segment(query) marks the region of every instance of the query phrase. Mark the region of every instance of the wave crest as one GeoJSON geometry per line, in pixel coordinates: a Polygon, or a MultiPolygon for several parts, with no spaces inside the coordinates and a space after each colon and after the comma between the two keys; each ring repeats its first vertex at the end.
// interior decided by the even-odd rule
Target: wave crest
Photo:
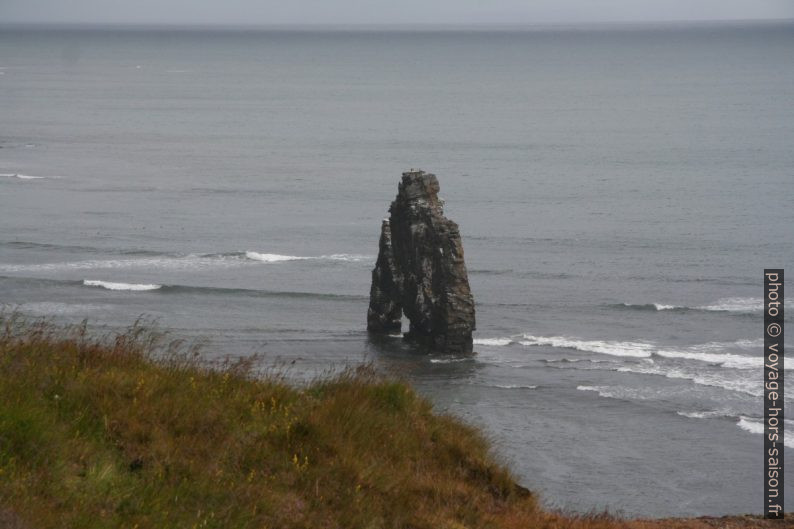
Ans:
{"type": "Polygon", "coordinates": [[[703,352],[713,348],[721,348],[723,344],[714,343],[691,347],[689,350],[683,350],[661,349],[654,352],[655,355],[666,358],[693,360],[735,369],[755,369],[763,367],[764,357],[755,357],[730,353],[703,352]]]}
{"type": "Polygon", "coordinates": [[[757,369],[763,367],[763,356],[751,356],[725,352],[726,349],[737,348],[748,350],[756,349],[762,345],[762,340],[739,340],[735,342],[712,342],[690,346],[683,349],[679,349],[668,347],[659,347],[654,344],[646,342],[583,340],[575,338],[560,336],[543,337],[525,334],[523,340],[518,340],[520,344],[526,346],[546,346],[623,357],[650,358],[654,356],[671,359],[691,360],[733,369],[757,369]]]}
{"type": "Polygon", "coordinates": [[[258,261],[271,263],[278,262],[304,260],[322,260],[333,261],[356,262],[375,259],[370,255],[351,254],[333,254],[317,256],[298,256],[267,253],[263,253],[252,251],[246,251],[244,255],[247,259],[258,261]]]}
{"type": "Polygon", "coordinates": [[[518,342],[525,346],[548,346],[616,356],[646,358],[650,357],[654,348],[653,344],[642,342],[605,341],[593,340],[582,340],[561,336],[543,337],[524,334],[523,339],[518,342]]]}
{"type": "MultiPolygon", "coordinates": [[[[756,419],[744,416],[740,416],[737,425],[741,429],[750,433],[764,435],[764,423],[762,419],[756,419]]],[[[794,435],[784,431],[784,446],[789,447],[794,447],[794,435]]],[[[785,422],[788,430],[794,421],[785,420],[785,422]]]]}
{"type": "Polygon", "coordinates": [[[503,338],[478,338],[473,340],[473,345],[492,346],[505,346],[514,343],[512,339],[508,337],[503,338]]]}
{"type": "Polygon", "coordinates": [[[147,291],[162,289],[162,285],[154,284],[135,284],[116,282],[112,282],[97,280],[84,280],[83,283],[86,286],[101,287],[109,290],[132,291],[147,291]]]}
{"type": "Polygon", "coordinates": [[[698,419],[703,419],[725,417],[729,417],[731,416],[728,412],[716,410],[709,411],[695,411],[689,412],[681,411],[677,411],[676,414],[687,418],[698,419]]]}
{"type": "Polygon", "coordinates": [[[305,257],[285,255],[255,252],[251,251],[246,251],[245,256],[249,259],[258,261],[269,262],[277,262],[309,259],[305,257]]]}
{"type": "Polygon", "coordinates": [[[43,176],[27,175],[19,173],[0,173],[0,177],[13,178],[24,180],[52,179],[61,178],[57,176],[43,176]]]}
{"type": "Polygon", "coordinates": [[[717,300],[714,304],[695,307],[700,310],[713,311],[740,312],[759,312],[764,310],[762,298],[748,298],[734,297],[732,298],[724,298],[717,300]]]}
{"type": "Polygon", "coordinates": [[[752,313],[763,311],[763,303],[761,298],[739,297],[732,297],[730,298],[722,298],[710,304],[690,307],[689,306],[655,303],[638,304],[628,303],[623,303],[612,305],[613,307],[625,309],[656,311],[700,311],[719,312],[742,313],[752,313]]]}
{"type": "Polygon", "coordinates": [[[673,305],[655,303],[641,304],[621,303],[612,306],[619,308],[639,310],[655,311],[674,310],[684,311],[690,309],[688,307],[673,305]]]}

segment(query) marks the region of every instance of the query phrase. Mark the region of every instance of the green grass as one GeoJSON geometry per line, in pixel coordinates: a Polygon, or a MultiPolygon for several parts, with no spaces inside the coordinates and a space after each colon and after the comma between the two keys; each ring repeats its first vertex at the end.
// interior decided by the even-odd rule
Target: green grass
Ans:
{"type": "Polygon", "coordinates": [[[537,509],[534,498],[515,484],[508,472],[490,459],[487,444],[477,432],[450,417],[434,414],[429,403],[401,382],[382,379],[364,367],[297,389],[275,376],[260,378],[251,376],[243,363],[208,370],[192,357],[158,345],[157,335],[138,325],[123,334],[102,339],[88,337],[84,326],[63,329],[40,322],[31,324],[13,316],[3,318],[0,345],[0,502],[34,527],[158,527],[162,528],[211,527],[428,527],[495,526],[504,509],[517,509],[531,516],[537,509]]]}
{"type": "Polygon", "coordinates": [[[135,325],[125,333],[100,338],[89,336],[84,326],[65,328],[0,314],[0,524],[28,529],[67,528],[399,528],[428,529],[560,527],[602,528],[623,526],[609,517],[569,518],[541,510],[534,495],[517,485],[507,469],[495,462],[481,433],[452,417],[437,413],[405,383],[383,378],[364,367],[301,387],[293,387],[277,376],[254,376],[245,363],[229,363],[209,369],[178,344],[168,344],[144,326],[135,325]]]}

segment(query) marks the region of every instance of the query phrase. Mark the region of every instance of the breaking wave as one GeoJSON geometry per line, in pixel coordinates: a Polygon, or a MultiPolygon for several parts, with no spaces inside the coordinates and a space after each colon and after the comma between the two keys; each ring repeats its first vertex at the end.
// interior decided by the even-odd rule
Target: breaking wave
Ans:
{"type": "Polygon", "coordinates": [[[12,178],[16,178],[22,180],[28,180],[49,179],[57,179],[62,177],[56,176],[43,176],[27,175],[19,173],[0,173],[0,177],[12,178]]]}
{"type": "Polygon", "coordinates": [[[450,357],[446,358],[431,358],[430,361],[432,363],[444,364],[449,363],[455,363],[468,361],[473,360],[473,357],[450,357]]]}
{"type": "Polygon", "coordinates": [[[271,263],[278,262],[302,260],[322,260],[335,261],[354,262],[374,260],[374,256],[355,254],[335,254],[316,256],[297,256],[266,253],[262,253],[251,251],[245,251],[245,257],[251,260],[271,263]]]}
{"type": "Polygon", "coordinates": [[[484,338],[474,339],[473,342],[474,345],[492,346],[505,346],[513,343],[512,338],[507,337],[505,338],[484,338]]]}
{"type": "Polygon", "coordinates": [[[584,340],[560,336],[545,337],[535,336],[525,334],[524,339],[517,341],[523,346],[547,346],[622,357],[646,358],[659,357],[673,359],[691,360],[733,369],[755,369],[763,367],[763,357],[737,354],[723,351],[727,349],[737,349],[752,350],[763,346],[762,340],[741,340],[734,342],[713,342],[691,346],[682,349],[667,347],[659,347],[652,343],[646,342],[616,341],[584,340]]]}
{"type": "MultiPolygon", "coordinates": [[[[741,429],[750,433],[764,435],[764,423],[762,419],[751,418],[744,416],[740,416],[737,424],[741,429]]],[[[794,447],[794,435],[786,431],[784,434],[784,446],[789,447],[794,447]]],[[[788,430],[794,425],[794,421],[785,420],[784,423],[786,427],[785,429],[788,430]]]]}
{"type": "Polygon", "coordinates": [[[309,259],[306,257],[285,255],[265,253],[261,253],[250,251],[246,251],[245,255],[248,259],[265,262],[278,262],[298,260],[302,260],[309,259]]]}
{"type": "Polygon", "coordinates": [[[617,308],[631,309],[636,310],[656,311],[671,310],[689,310],[688,307],[672,305],[653,303],[645,304],[641,304],[619,303],[621,304],[610,305],[617,308]]]}
{"type": "MultiPolygon", "coordinates": [[[[686,418],[699,419],[710,419],[714,418],[731,419],[735,420],[738,427],[748,433],[762,435],[764,434],[764,419],[748,417],[743,415],[732,413],[726,410],[711,410],[709,411],[696,411],[688,412],[678,411],[677,414],[686,418]]],[[[794,434],[787,432],[784,435],[784,446],[794,448],[794,434]]],[[[784,420],[786,431],[794,425],[794,421],[788,420],[784,420]]]]}
{"type": "Polygon", "coordinates": [[[763,311],[763,300],[760,298],[724,298],[719,300],[713,304],[697,307],[696,308],[700,310],[713,311],[742,312],[759,312],[763,311]]]}
{"type": "Polygon", "coordinates": [[[650,357],[655,347],[651,343],[638,342],[583,340],[559,336],[543,337],[524,334],[522,339],[518,343],[525,346],[549,346],[557,348],[563,348],[609,355],[616,356],[646,358],[650,357]]]}
{"type": "Polygon", "coordinates": [[[693,346],[685,350],[661,349],[654,352],[655,355],[666,358],[674,358],[692,360],[734,369],[760,369],[763,365],[763,357],[759,356],[756,357],[731,353],[727,353],[709,352],[718,349],[723,349],[726,345],[731,346],[736,344],[723,344],[716,342],[713,343],[693,346]]]}
{"type": "Polygon", "coordinates": [[[705,419],[723,417],[731,417],[732,415],[728,412],[716,410],[709,411],[695,411],[689,412],[681,411],[675,412],[680,416],[688,418],[697,419],[705,419]]]}
{"type": "Polygon", "coordinates": [[[580,391],[589,391],[597,393],[600,397],[624,400],[646,400],[651,399],[654,397],[648,394],[648,391],[633,388],[617,386],[599,386],[579,385],[576,389],[580,391]]]}
{"type": "Polygon", "coordinates": [[[578,363],[583,362],[591,364],[608,363],[614,363],[618,361],[598,359],[584,358],[571,358],[561,357],[563,358],[541,359],[541,361],[547,364],[559,364],[578,363]]]}
{"type": "Polygon", "coordinates": [[[157,290],[163,287],[162,285],[154,284],[135,284],[116,282],[112,282],[97,280],[84,280],[83,284],[87,286],[100,287],[110,290],[133,291],[144,291],[157,290]]]}
{"type": "Polygon", "coordinates": [[[637,310],[656,311],[706,311],[715,312],[746,313],[753,313],[763,311],[763,303],[761,298],[737,297],[722,298],[710,304],[690,307],[688,306],[656,303],[640,304],[622,303],[611,306],[618,308],[637,310]]]}
{"type": "MultiPolygon", "coordinates": [[[[757,397],[763,396],[763,387],[758,381],[755,373],[763,367],[763,358],[761,354],[762,340],[741,340],[734,342],[713,342],[678,348],[664,347],[646,342],[607,341],[583,340],[566,337],[543,337],[524,335],[524,339],[517,342],[526,346],[548,346],[606,355],[624,359],[611,361],[583,358],[565,358],[561,357],[540,359],[550,367],[563,367],[567,364],[576,369],[596,369],[643,375],[652,375],[673,379],[686,380],[698,385],[713,387],[757,397]],[[737,353],[745,350],[758,352],[757,356],[737,353]],[[582,367],[575,366],[574,362],[586,362],[582,367]]],[[[591,391],[614,392],[614,388],[600,387],[591,391]]],[[[786,366],[786,370],[794,368],[786,366]]],[[[633,398],[628,395],[624,398],[633,398]]]]}

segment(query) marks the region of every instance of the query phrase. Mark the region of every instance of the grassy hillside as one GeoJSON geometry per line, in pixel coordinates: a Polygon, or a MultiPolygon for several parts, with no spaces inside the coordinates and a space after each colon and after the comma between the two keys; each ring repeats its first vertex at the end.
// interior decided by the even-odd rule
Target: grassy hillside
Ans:
{"type": "MultiPolygon", "coordinates": [[[[122,335],[95,338],[87,335],[84,326],[65,329],[5,316],[0,323],[0,526],[30,529],[63,528],[480,528],[629,527],[626,523],[604,517],[570,518],[541,510],[534,495],[517,485],[509,472],[490,457],[488,444],[477,431],[448,416],[437,414],[404,383],[383,379],[364,368],[297,389],[274,377],[253,377],[244,364],[228,364],[210,371],[176,346],[162,346],[155,334],[137,325],[122,335]]],[[[713,527],[709,521],[632,523],[632,527],[713,527]]]]}

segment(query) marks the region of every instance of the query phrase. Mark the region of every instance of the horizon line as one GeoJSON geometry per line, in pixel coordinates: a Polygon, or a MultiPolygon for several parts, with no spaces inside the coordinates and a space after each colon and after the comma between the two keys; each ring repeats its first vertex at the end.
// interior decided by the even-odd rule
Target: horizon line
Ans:
{"type": "Polygon", "coordinates": [[[198,23],[146,22],[54,22],[34,21],[0,22],[0,29],[72,29],[95,30],[104,29],[127,30],[211,30],[234,31],[302,30],[352,31],[383,30],[387,31],[485,29],[496,30],[549,29],[615,26],[647,26],[699,25],[766,24],[794,24],[794,18],[737,18],[735,19],[684,19],[557,22],[527,22],[523,23],[507,22],[470,23],[458,22],[441,23],[433,22],[377,23],[264,23],[260,24],[230,23],[198,23]]]}

